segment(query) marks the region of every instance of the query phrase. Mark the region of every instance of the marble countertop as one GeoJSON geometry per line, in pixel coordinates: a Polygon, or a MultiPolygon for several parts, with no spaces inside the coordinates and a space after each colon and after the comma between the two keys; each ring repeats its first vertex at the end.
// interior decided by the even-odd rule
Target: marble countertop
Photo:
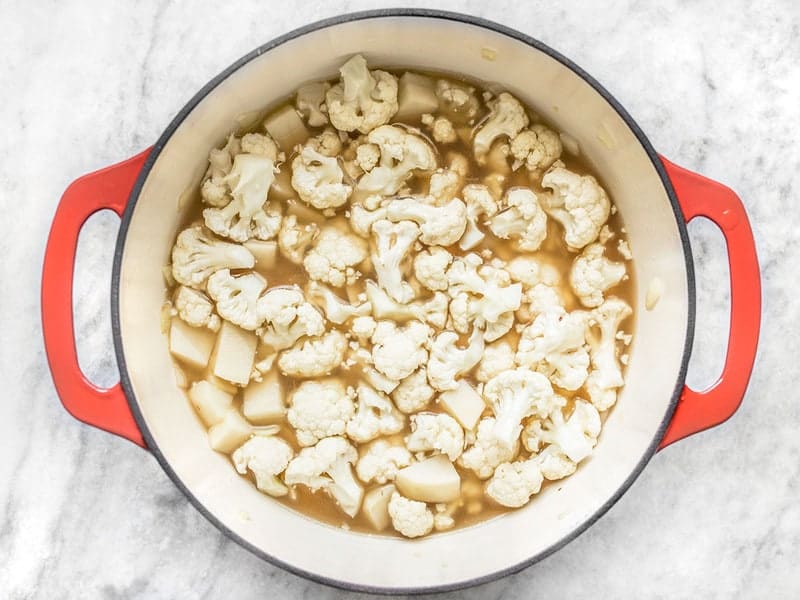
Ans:
{"type": "MultiPolygon", "coordinates": [[[[3,91],[0,107],[0,280],[6,283],[0,302],[0,440],[0,588],[5,598],[343,598],[355,595],[318,585],[266,564],[227,539],[193,509],[150,456],[133,444],[78,423],[63,410],[54,391],[42,348],[39,315],[39,282],[44,243],[60,194],[73,178],[131,155],[153,142],[183,103],[211,77],[259,43],[319,18],[377,6],[367,1],[308,1],[299,12],[291,3],[237,2],[69,2],[0,3],[0,79],[3,91]]],[[[593,527],[561,551],[516,575],[457,594],[453,598],[796,598],[800,593],[800,405],[797,400],[800,306],[792,292],[800,251],[796,195],[800,194],[800,12],[793,1],[755,3],[743,0],[586,3],[573,1],[536,3],[445,1],[439,7],[474,14],[512,26],[557,48],[599,79],[628,109],[663,155],[738,190],[752,218],[763,270],[764,312],[761,349],[747,395],[739,412],[724,425],[681,442],[658,454],[624,497],[593,527]]],[[[102,213],[89,222],[81,239],[75,296],[80,358],[85,371],[101,386],[115,383],[107,292],[118,218],[102,213]]],[[[698,327],[689,380],[698,387],[711,382],[722,366],[728,317],[727,268],[719,232],[707,222],[689,226],[698,272],[698,327]]],[[[431,6],[416,0],[406,5],[431,6]]]]}

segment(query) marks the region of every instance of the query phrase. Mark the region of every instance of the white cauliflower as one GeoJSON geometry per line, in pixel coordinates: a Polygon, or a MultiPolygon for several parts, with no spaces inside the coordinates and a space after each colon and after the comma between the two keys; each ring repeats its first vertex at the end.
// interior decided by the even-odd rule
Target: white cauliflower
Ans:
{"type": "Polygon", "coordinates": [[[474,444],[463,452],[457,463],[463,467],[472,470],[480,479],[489,479],[500,464],[514,459],[518,452],[518,445],[507,447],[494,435],[495,417],[485,417],[479,422],[474,444]]]}
{"type": "Polygon", "coordinates": [[[429,382],[434,389],[441,391],[454,389],[458,386],[456,378],[472,369],[481,359],[484,348],[484,341],[480,331],[476,328],[470,337],[466,348],[462,349],[457,346],[459,336],[453,331],[444,331],[438,334],[430,346],[430,357],[427,368],[429,382]]]}
{"type": "Polygon", "coordinates": [[[359,511],[363,495],[363,489],[354,476],[351,465],[358,460],[357,450],[342,437],[329,437],[322,440],[314,446],[302,449],[298,455],[289,464],[285,472],[284,481],[289,485],[304,485],[312,491],[323,490],[333,498],[343,512],[353,518],[359,511]]]}
{"type": "Polygon", "coordinates": [[[372,360],[376,369],[389,378],[398,381],[408,376],[428,359],[428,353],[425,348],[430,334],[430,328],[426,325],[413,319],[406,325],[400,328],[396,323],[389,321],[379,321],[371,337],[373,345],[372,352],[372,360]]]}
{"type": "Polygon", "coordinates": [[[339,133],[331,127],[327,127],[317,136],[309,138],[305,145],[310,148],[326,157],[336,157],[343,152],[343,144],[339,133]]]}
{"type": "Polygon", "coordinates": [[[337,208],[346,203],[352,192],[352,186],[343,183],[344,174],[336,158],[323,155],[307,145],[292,162],[292,173],[291,184],[301,199],[315,208],[320,209],[330,209],[337,208]]]}
{"type": "Polygon", "coordinates": [[[304,381],[291,393],[287,415],[288,421],[294,429],[298,442],[301,446],[312,446],[322,439],[332,436],[345,434],[347,422],[353,417],[355,410],[354,402],[341,382],[334,379],[317,381],[304,381]]]}
{"type": "Polygon", "coordinates": [[[296,287],[277,287],[269,290],[258,300],[258,313],[265,319],[266,323],[261,335],[262,342],[276,350],[281,350],[291,347],[303,336],[318,336],[323,334],[325,330],[325,320],[318,310],[306,300],[301,290],[296,287]]]}
{"type": "Polygon", "coordinates": [[[601,305],[604,299],[604,292],[620,283],[626,275],[626,268],[624,264],[611,261],[604,257],[605,247],[597,243],[586,246],[573,263],[570,271],[569,280],[573,290],[585,307],[596,307],[601,305]]]}
{"type": "Polygon", "coordinates": [[[388,509],[393,528],[406,537],[414,538],[426,535],[432,531],[434,524],[434,515],[424,502],[409,499],[401,496],[398,492],[394,492],[388,505],[388,509]]]}
{"type": "Polygon", "coordinates": [[[557,445],[549,445],[536,455],[535,460],[539,467],[544,478],[551,481],[560,480],[576,472],[577,464],[569,459],[557,445]]]}
{"type": "Polygon", "coordinates": [[[395,223],[385,220],[379,220],[371,227],[375,237],[375,250],[371,255],[371,260],[379,284],[391,298],[400,303],[407,303],[414,298],[415,292],[408,282],[404,280],[404,272],[403,263],[420,234],[419,227],[413,223],[406,221],[395,223]]]}
{"type": "MultiPolygon", "coordinates": [[[[307,291],[309,298],[320,306],[324,312],[326,317],[330,322],[341,325],[350,319],[361,317],[370,318],[368,316],[371,311],[371,307],[368,301],[355,305],[349,303],[338,296],[331,290],[327,287],[315,281],[311,281],[307,286],[307,291]]],[[[355,329],[354,324],[352,329],[355,329]]]]}
{"type": "Polygon", "coordinates": [[[177,240],[172,250],[172,275],[178,283],[197,289],[202,289],[210,275],[222,269],[237,269],[252,268],[255,263],[254,256],[245,247],[216,239],[204,228],[198,225],[185,229],[178,235],[177,240]]]}
{"type": "Polygon", "coordinates": [[[417,412],[425,408],[431,401],[435,393],[434,389],[428,384],[427,371],[425,367],[420,367],[419,369],[401,381],[391,394],[392,399],[399,410],[404,413],[409,414],[417,412]]]}
{"type": "Polygon", "coordinates": [[[253,331],[259,328],[263,324],[264,318],[260,313],[258,305],[260,296],[266,288],[267,283],[265,279],[256,273],[250,273],[235,277],[231,275],[229,269],[224,269],[216,272],[207,279],[207,291],[216,304],[217,313],[226,320],[245,329],[253,331]]]}
{"type": "Polygon", "coordinates": [[[473,150],[476,161],[483,165],[494,141],[501,137],[514,138],[529,122],[529,118],[522,104],[508,92],[502,92],[496,98],[488,103],[490,110],[489,116],[475,134],[473,141],[473,150]]]}
{"type": "Polygon", "coordinates": [[[631,314],[632,310],[628,304],[619,298],[611,297],[592,312],[592,316],[600,330],[600,338],[590,337],[592,371],[586,381],[586,390],[593,405],[599,410],[603,411],[608,409],[615,404],[617,397],[617,389],[623,385],[624,381],[617,357],[616,340],[620,324],[631,314]]]}
{"type": "Polygon", "coordinates": [[[221,324],[220,317],[213,312],[213,304],[206,295],[199,291],[183,285],[180,285],[175,293],[173,303],[179,317],[188,324],[194,327],[206,327],[213,331],[217,331],[221,324]]]}
{"type": "Polygon", "coordinates": [[[238,154],[234,159],[233,167],[224,180],[230,189],[231,200],[226,206],[206,208],[202,213],[206,226],[216,234],[240,242],[244,242],[254,237],[263,240],[273,239],[280,229],[282,217],[280,205],[276,203],[267,203],[268,192],[274,180],[274,163],[269,157],[253,154],[238,154]]]}
{"type": "Polygon", "coordinates": [[[475,94],[475,90],[473,87],[450,80],[440,79],[436,81],[435,93],[439,102],[439,108],[443,112],[454,122],[461,124],[470,123],[477,116],[480,109],[480,101],[475,94]]]}
{"type": "Polygon", "coordinates": [[[517,444],[522,428],[522,420],[533,415],[543,418],[560,409],[565,403],[565,399],[555,394],[548,379],[542,375],[525,368],[519,368],[514,370],[506,371],[496,376],[486,383],[482,394],[494,411],[496,420],[492,434],[506,447],[513,447],[517,444]]]}
{"type": "Polygon", "coordinates": [[[532,173],[540,173],[551,166],[554,162],[560,158],[562,151],[562,144],[559,134],[542,124],[534,124],[528,129],[524,129],[510,140],[510,152],[515,160],[511,168],[515,170],[523,165],[532,173]]]}
{"type": "Polygon", "coordinates": [[[278,357],[278,367],[284,375],[299,377],[318,377],[330,373],[342,364],[347,346],[347,341],[344,335],[336,330],[332,330],[322,336],[301,340],[289,349],[283,351],[278,357]]]}
{"type": "Polygon", "coordinates": [[[447,168],[440,168],[430,175],[428,189],[428,195],[434,200],[434,204],[439,205],[443,204],[456,197],[463,184],[463,176],[457,171],[447,168]]]}
{"type": "Polygon", "coordinates": [[[411,434],[405,440],[407,449],[413,452],[430,452],[435,451],[446,455],[451,461],[455,461],[462,453],[464,445],[464,433],[458,422],[449,415],[441,413],[421,413],[410,416],[411,434]]]}
{"type": "Polygon", "coordinates": [[[493,216],[489,221],[489,227],[493,234],[502,239],[513,239],[520,250],[531,252],[538,250],[547,236],[547,215],[540,205],[536,194],[528,188],[522,187],[516,187],[507,191],[504,200],[504,210],[493,216]]]}
{"type": "Polygon", "coordinates": [[[431,246],[416,254],[413,262],[414,274],[417,280],[426,288],[432,291],[444,291],[448,289],[449,285],[446,272],[453,260],[453,256],[444,248],[437,246],[431,246]]]}
{"type": "Polygon", "coordinates": [[[421,120],[422,124],[426,126],[431,131],[431,137],[437,142],[441,144],[450,144],[457,141],[458,137],[452,122],[446,116],[439,116],[435,117],[431,114],[427,113],[422,115],[421,120]]]}
{"type": "Polygon", "coordinates": [[[248,133],[243,136],[240,141],[241,151],[247,154],[252,154],[267,157],[274,163],[281,161],[285,158],[284,154],[279,152],[278,146],[274,139],[267,133],[248,133]]]}
{"type": "Polygon", "coordinates": [[[479,217],[483,216],[491,218],[495,216],[499,209],[498,204],[485,184],[469,184],[464,186],[461,193],[467,208],[467,225],[466,230],[459,243],[459,247],[463,250],[470,250],[480,243],[486,237],[478,226],[479,217]]]}
{"type": "Polygon", "coordinates": [[[386,219],[387,211],[386,207],[378,207],[372,211],[364,206],[355,204],[350,207],[349,224],[353,232],[362,237],[367,238],[370,236],[373,225],[380,220],[386,219]]]}
{"type": "Polygon", "coordinates": [[[371,171],[380,162],[381,154],[380,149],[376,144],[370,143],[362,143],[356,149],[355,164],[364,172],[371,171]]]}
{"type": "Polygon", "coordinates": [[[325,82],[313,82],[301,86],[297,91],[295,101],[296,108],[306,119],[309,126],[314,127],[320,127],[328,124],[328,119],[326,115],[327,109],[324,105],[326,94],[331,87],[329,83],[325,82]]]}
{"type": "Polygon", "coordinates": [[[503,372],[513,369],[515,364],[515,351],[509,342],[505,340],[499,340],[486,346],[483,355],[476,372],[476,379],[481,382],[486,382],[503,372]]]}
{"type": "Polygon", "coordinates": [[[341,287],[355,282],[362,274],[354,268],[367,258],[367,243],[362,239],[344,232],[335,226],[327,226],[322,228],[312,247],[305,256],[303,260],[303,265],[311,279],[328,283],[336,287],[341,287]]]}
{"type": "Polygon", "coordinates": [[[550,444],[558,447],[569,460],[577,464],[591,454],[601,430],[601,421],[597,409],[591,404],[582,400],[577,400],[571,415],[566,421],[560,409],[554,410],[548,418],[534,421],[526,428],[527,444],[532,447],[550,444]]]}
{"type": "Polygon", "coordinates": [[[534,460],[527,460],[500,464],[495,470],[486,487],[486,494],[502,506],[517,508],[523,506],[529,502],[531,496],[539,492],[544,479],[538,463],[534,460]]]}
{"type": "Polygon", "coordinates": [[[357,185],[357,189],[362,193],[389,196],[397,193],[409,177],[416,171],[433,171],[437,165],[436,156],[432,148],[425,139],[402,127],[390,125],[384,125],[371,131],[367,137],[369,143],[374,144],[380,149],[380,160],[378,165],[362,176],[357,185]]]}
{"type": "Polygon", "coordinates": [[[209,154],[209,166],[205,174],[205,178],[201,186],[201,196],[203,203],[210,206],[221,207],[229,203],[231,199],[229,187],[225,180],[233,165],[233,157],[241,152],[240,139],[230,134],[224,147],[220,149],[212,149],[209,154]]]}
{"type": "Polygon", "coordinates": [[[372,316],[377,319],[388,319],[399,321],[419,320],[430,324],[435,327],[444,327],[447,317],[449,297],[444,292],[436,292],[429,300],[419,300],[405,304],[398,303],[392,299],[378,286],[370,281],[366,282],[366,296],[372,308],[372,316]]]}
{"type": "Polygon", "coordinates": [[[300,265],[303,261],[306,251],[319,234],[319,226],[315,223],[311,223],[305,224],[299,223],[295,215],[288,215],[283,221],[278,234],[278,243],[281,254],[288,260],[294,264],[300,265]]]}
{"type": "Polygon", "coordinates": [[[389,73],[379,70],[369,71],[366,61],[362,55],[355,55],[340,68],[341,80],[326,92],[326,100],[330,121],[337,129],[348,132],[357,130],[365,134],[388,122],[398,109],[398,88],[397,79],[389,73]]]}
{"type": "Polygon", "coordinates": [[[554,309],[539,314],[534,321],[523,330],[517,349],[516,362],[522,366],[532,368],[549,377],[555,385],[568,390],[576,390],[583,385],[588,374],[589,356],[584,346],[588,319],[588,315],[582,311],[567,313],[562,310],[554,309]]]}
{"type": "Polygon", "coordinates": [[[539,284],[544,284],[550,286],[555,286],[559,284],[561,279],[557,269],[551,265],[539,262],[537,259],[529,256],[517,256],[507,263],[505,267],[510,276],[512,281],[520,282],[525,290],[527,290],[539,284]]]}
{"type": "Polygon", "coordinates": [[[580,249],[596,240],[602,227],[606,222],[610,213],[610,202],[606,193],[593,176],[574,173],[556,163],[542,178],[542,187],[551,189],[553,194],[541,195],[543,209],[565,228],[565,240],[568,246],[574,249],[580,249]]]}
{"type": "Polygon", "coordinates": [[[236,469],[242,475],[246,474],[249,469],[255,477],[257,488],[267,494],[277,497],[284,496],[288,493],[288,489],[278,476],[284,471],[294,455],[292,448],[281,438],[274,436],[257,436],[251,438],[232,453],[232,460],[236,469]]]}
{"type": "Polygon", "coordinates": [[[421,234],[420,239],[424,244],[431,245],[449,246],[458,241],[464,233],[467,221],[465,204],[460,200],[455,198],[443,205],[437,206],[428,203],[424,198],[412,197],[405,197],[391,200],[386,204],[387,218],[391,221],[409,220],[417,223],[420,227],[421,234]]]}
{"type": "MultiPolygon", "coordinates": [[[[363,316],[358,316],[353,319],[351,326],[351,332],[360,340],[364,342],[370,338],[374,332],[377,324],[373,317],[368,315],[363,316]]],[[[368,302],[360,306],[366,306],[371,308],[368,302]]]]}
{"type": "Polygon", "coordinates": [[[402,430],[405,424],[405,417],[394,406],[389,398],[382,393],[365,384],[359,384],[357,388],[358,405],[357,412],[347,424],[346,431],[349,438],[360,443],[367,442],[379,436],[395,434],[402,430]]]}
{"type": "Polygon", "coordinates": [[[385,484],[394,480],[399,469],[408,466],[412,460],[411,453],[402,445],[389,443],[382,438],[371,443],[362,454],[356,465],[356,472],[359,479],[365,483],[372,483],[385,484]]]}

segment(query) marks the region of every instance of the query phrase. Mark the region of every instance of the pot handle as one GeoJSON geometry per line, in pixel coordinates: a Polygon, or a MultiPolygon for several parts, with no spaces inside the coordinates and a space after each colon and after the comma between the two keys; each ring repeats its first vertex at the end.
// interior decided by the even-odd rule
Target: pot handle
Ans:
{"type": "Polygon", "coordinates": [[[752,371],[758,344],[761,314],[761,289],[760,272],[753,234],[742,202],[730,188],[680,167],[661,157],[687,223],[697,216],[707,217],[719,228],[725,237],[730,273],[731,309],[727,354],[723,370],[717,381],[706,390],[696,391],[685,385],[673,417],[660,444],[659,449],[690,435],[720,424],[732,416],[741,404],[752,371]]]}
{"type": "Polygon", "coordinates": [[[90,382],[83,374],[78,363],[73,322],[73,305],[72,300],[74,267],[79,232],[88,218],[99,210],[110,209],[121,217],[135,181],[149,153],[149,149],[130,159],[86,175],[72,182],[63,194],[56,211],[45,250],[41,294],[42,325],[45,348],[55,387],[63,405],[69,413],[80,421],[123,437],[146,449],[146,445],[132,414],[125,395],[119,383],[108,389],[102,389],[90,382]]]}

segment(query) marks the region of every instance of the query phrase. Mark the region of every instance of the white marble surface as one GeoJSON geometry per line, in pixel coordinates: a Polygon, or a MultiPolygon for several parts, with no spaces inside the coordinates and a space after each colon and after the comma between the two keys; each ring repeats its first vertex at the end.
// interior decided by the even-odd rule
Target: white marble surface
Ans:
{"type": "MultiPolygon", "coordinates": [[[[6,598],[348,598],[351,594],[311,583],[264,563],[225,538],[190,506],[147,453],[127,442],[77,423],[63,410],[55,394],[44,359],[39,322],[39,279],[45,237],[61,191],[77,176],[130,155],[153,142],[178,109],[207,80],[247,51],[279,34],[322,17],[376,6],[367,2],[306,1],[300,11],[278,2],[98,2],[0,2],[0,132],[0,282],[0,383],[0,595],[6,598]]],[[[761,350],[747,397],[737,415],[723,426],[679,443],[657,455],[626,495],[596,525],[565,549],[520,574],[455,595],[461,598],[796,598],[800,593],[800,412],[797,399],[800,307],[793,294],[800,251],[796,195],[800,194],[800,11],[795,2],[688,2],[534,3],[495,1],[440,2],[441,7],[480,15],[517,28],[554,46],[600,79],[633,114],[660,152],[681,164],[733,186],[741,195],[753,220],[763,268],[765,304],[761,350]]],[[[111,352],[107,286],[118,219],[103,214],[92,221],[82,237],[77,312],[82,364],[96,381],[107,385],[117,379],[111,352]]],[[[699,326],[689,380],[698,384],[709,383],[720,367],[727,321],[726,268],[717,231],[702,222],[690,227],[698,266],[699,326]]]]}

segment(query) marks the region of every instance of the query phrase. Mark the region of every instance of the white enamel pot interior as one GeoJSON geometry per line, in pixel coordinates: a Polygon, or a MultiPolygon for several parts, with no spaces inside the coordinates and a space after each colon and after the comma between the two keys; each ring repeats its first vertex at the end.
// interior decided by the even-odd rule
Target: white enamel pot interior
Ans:
{"type": "Polygon", "coordinates": [[[310,578],[346,588],[397,593],[463,587],[513,572],[561,547],[595,521],[628,487],[654,452],[671,415],[683,380],[693,317],[693,283],[686,232],[670,185],[652,148],[631,119],[599,85],[554,51],[518,33],[469,17],[421,11],[383,11],[352,15],[310,26],[279,39],[248,55],[206,86],[181,112],[156,145],[138,181],[124,217],[115,266],[113,315],[117,350],[123,385],[147,444],[172,479],[215,525],[258,556],[310,578]],[[627,383],[607,421],[597,449],[572,477],[548,488],[526,507],[482,524],[413,541],[350,532],[320,523],[270,500],[235,472],[227,458],[210,450],[205,431],[176,382],[159,316],[166,293],[160,267],[169,263],[169,252],[182,216],[177,199],[205,172],[208,151],[237,126],[237,118],[285,99],[303,82],[334,77],[339,66],[354,53],[363,53],[372,67],[405,67],[462,74],[507,89],[579,142],[581,151],[599,173],[624,218],[635,260],[638,305],[635,341],[631,349],[627,383]],[[664,294],[654,310],[644,311],[645,287],[656,276],[664,282],[664,294]]]}

